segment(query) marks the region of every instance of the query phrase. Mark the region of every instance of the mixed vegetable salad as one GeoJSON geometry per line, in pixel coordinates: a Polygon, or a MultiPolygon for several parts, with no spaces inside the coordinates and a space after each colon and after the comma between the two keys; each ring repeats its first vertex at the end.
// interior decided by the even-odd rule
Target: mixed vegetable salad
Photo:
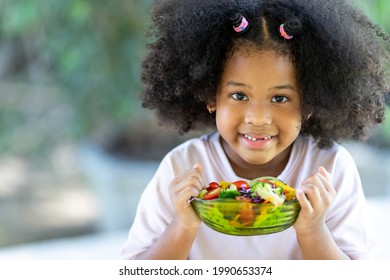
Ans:
{"type": "Polygon", "coordinates": [[[300,208],[299,202],[297,201],[295,189],[289,186],[282,181],[276,178],[267,176],[248,181],[241,180],[233,182],[211,182],[207,187],[202,190],[197,198],[190,199],[196,213],[205,224],[216,231],[227,234],[243,236],[269,234],[285,230],[294,223],[298,215],[300,208]],[[238,203],[242,201],[250,203],[238,203]]]}
{"type": "Polygon", "coordinates": [[[200,191],[198,198],[205,200],[222,199],[233,199],[250,202],[263,204],[270,203],[277,206],[282,204],[286,201],[294,200],[296,194],[295,189],[286,184],[282,181],[274,177],[266,176],[268,177],[262,177],[249,181],[240,180],[233,182],[212,182],[205,188],[200,191]]]}

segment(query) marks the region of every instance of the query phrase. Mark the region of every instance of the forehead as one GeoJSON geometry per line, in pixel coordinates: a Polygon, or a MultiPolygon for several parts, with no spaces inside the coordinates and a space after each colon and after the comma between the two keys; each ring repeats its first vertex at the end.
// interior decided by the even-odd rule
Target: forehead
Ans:
{"type": "Polygon", "coordinates": [[[296,80],[296,72],[295,67],[289,56],[283,55],[274,51],[266,50],[261,50],[250,48],[244,48],[234,52],[226,61],[222,76],[221,82],[224,83],[224,80],[229,79],[239,80],[246,83],[259,83],[270,84],[287,83],[292,84],[297,88],[298,88],[296,80]]]}

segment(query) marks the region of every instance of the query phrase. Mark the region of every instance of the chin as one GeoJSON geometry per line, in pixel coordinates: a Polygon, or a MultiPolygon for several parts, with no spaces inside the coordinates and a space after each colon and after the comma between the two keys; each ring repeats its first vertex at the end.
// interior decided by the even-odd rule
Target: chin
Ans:
{"type": "Polygon", "coordinates": [[[271,160],[272,159],[267,159],[259,160],[259,158],[255,158],[251,157],[252,158],[243,158],[241,159],[247,163],[247,164],[256,165],[264,165],[270,162],[271,160]]]}

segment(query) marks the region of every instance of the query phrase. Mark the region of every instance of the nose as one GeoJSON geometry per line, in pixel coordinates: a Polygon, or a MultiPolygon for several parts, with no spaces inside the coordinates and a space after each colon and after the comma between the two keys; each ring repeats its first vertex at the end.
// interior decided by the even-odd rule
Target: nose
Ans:
{"type": "Polygon", "coordinates": [[[268,104],[251,104],[253,105],[247,107],[246,109],[245,116],[245,122],[252,125],[257,126],[268,125],[272,123],[272,110],[268,104]]]}

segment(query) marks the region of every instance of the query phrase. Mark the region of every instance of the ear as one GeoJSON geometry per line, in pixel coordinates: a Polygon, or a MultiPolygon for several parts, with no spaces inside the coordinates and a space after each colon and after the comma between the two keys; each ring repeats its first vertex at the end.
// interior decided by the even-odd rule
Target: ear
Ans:
{"type": "Polygon", "coordinates": [[[211,114],[216,111],[216,104],[213,102],[209,103],[206,105],[206,107],[210,114],[211,114]]]}

